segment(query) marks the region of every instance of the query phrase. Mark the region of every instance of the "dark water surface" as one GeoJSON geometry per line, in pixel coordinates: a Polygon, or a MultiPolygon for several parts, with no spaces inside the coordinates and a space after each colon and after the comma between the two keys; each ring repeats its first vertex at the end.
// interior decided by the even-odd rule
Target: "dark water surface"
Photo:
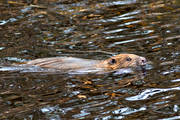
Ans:
{"type": "Polygon", "coordinates": [[[97,120],[101,119],[105,120],[114,119],[140,119],[138,120],[150,119],[171,120],[180,119],[180,23],[180,4],[179,0],[98,0],[34,0],[0,0],[0,66],[7,66],[13,63],[19,63],[38,58],[60,56],[70,56],[95,59],[104,59],[112,55],[120,53],[132,53],[143,56],[154,63],[152,67],[147,70],[145,75],[137,74],[117,74],[109,73],[97,75],[98,74],[71,75],[69,74],[31,72],[5,71],[0,71],[0,119],[13,120],[50,120],[73,119],[92,119],[97,120]]]}

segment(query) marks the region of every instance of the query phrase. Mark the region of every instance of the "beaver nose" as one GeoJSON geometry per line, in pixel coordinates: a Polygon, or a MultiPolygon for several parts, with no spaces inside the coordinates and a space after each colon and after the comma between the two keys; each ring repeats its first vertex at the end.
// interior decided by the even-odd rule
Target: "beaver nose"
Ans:
{"type": "Polygon", "coordinates": [[[140,56],[141,65],[146,65],[147,60],[145,59],[147,58],[141,57],[140,56]]]}

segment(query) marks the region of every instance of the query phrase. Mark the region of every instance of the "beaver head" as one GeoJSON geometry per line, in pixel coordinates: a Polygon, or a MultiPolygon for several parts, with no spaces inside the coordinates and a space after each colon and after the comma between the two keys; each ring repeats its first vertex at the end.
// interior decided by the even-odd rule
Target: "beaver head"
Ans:
{"type": "Polygon", "coordinates": [[[113,69],[113,70],[121,68],[135,68],[139,66],[145,66],[146,64],[146,58],[133,54],[119,54],[103,61],[103,63],[107,69],[113,69]]]}

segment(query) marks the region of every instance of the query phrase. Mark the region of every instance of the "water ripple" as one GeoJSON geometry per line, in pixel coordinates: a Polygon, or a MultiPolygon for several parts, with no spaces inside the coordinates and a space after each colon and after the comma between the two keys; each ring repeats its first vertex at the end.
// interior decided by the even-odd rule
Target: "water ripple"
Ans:
{"type": "MultiPolygon", "coordinates": [[[[136,18],[136,16],[133,16],[131,15],[135,15],[140,13],[140,10],[136,10],[136,11],[131,12],[121,15],[117,16],[107,19],[102,19],[97,22],[106,22],[104,23],[109,22],[117,22],[122,20],[126,20],[136,18]]],[[[137,21],[132,21],[133,23],[137,23],[137,21]]],[[[139,22],[139,21],[138,20],[138,22],[139,22]]]]}
{"type": "Polygon", "coordinates": [[[128,108],[130,107],[124,107],[126,108],[121,108],[114,111],[113,113],[115,114],[119,114],[126,115],[130,114],[141,111],[145,111],[147,108],[146,107],[142,107],[138,109],[128,108]]]}
{"type": "Polygon", "coordinates": [[[104,3],[102,4],[107,6],[118,5],[124,5],[136,3],[136,0],[126,0],[122,1],[116,1],[112,2],[112,1],[104,3]]]}
{"type": "Polygon", "coordinates": [[[140,100],[151,99],[149,98],[156,94],[169,91],[176,90],[180,90],[180,87],[175,87],[173,88],[166,88],[162,89],[160,88],[156,88],[148,89],[144,91],[138,95],[130,97],[127,97],[126,100],[131,101],[136,101],[140,100]]]}
{"type": "MultiPolygon", "coordinates": [[[[115,42],[109,45],[108,47],[114,47],[114,46],[127,43],[132,42],[144,40],[157,38],[159,37],[155,35],[156,36],[152,36],[143,38],[139,38],[128,40],[121,41],[115,42]]],[[[112,36],[110,37],[106,37],[106,39],[115,38],[119,37],[117,36],[112,37],[114,36],[112,36]]],[[[123,37],[122,35],[121,37],[123,37]]]]}

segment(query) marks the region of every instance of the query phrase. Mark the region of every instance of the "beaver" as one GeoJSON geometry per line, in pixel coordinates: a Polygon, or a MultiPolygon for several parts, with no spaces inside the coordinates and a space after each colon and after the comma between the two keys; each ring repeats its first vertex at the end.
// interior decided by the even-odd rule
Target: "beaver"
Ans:
{"type": "Polygon", "coordinates": [[[27,62],[26,65],[35,66],[37,66],[43,68],[48,68],[63,71],[77,71],[94,72],[92,71],[100,72],[98,71],[104,72],[111,71],[123,68],[136,68],[140,66],[145,66],[146,64],[146,58],[133,54],[119,54],[115,56],[113,56],[105,60],[96,60],[79,58],[71,57],[59,57],[45,58],[41,58],[30,61],[27,62]]]}

